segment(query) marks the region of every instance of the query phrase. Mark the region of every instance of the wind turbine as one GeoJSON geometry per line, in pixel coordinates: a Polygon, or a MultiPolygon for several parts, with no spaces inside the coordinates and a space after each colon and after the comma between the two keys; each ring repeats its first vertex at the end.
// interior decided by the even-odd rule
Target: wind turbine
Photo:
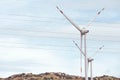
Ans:
{"type": "Polygon", "coordinates": [[[90,76],[91,80],[93,80],[92,69],[92,62],[94,59],[93,58],[104,46],[104,45],[98,49],[94,54],[93,56],[88,58],[88,67],[90,63],[90,76]]]}
{"type": "MultiPolygon", "coordinates": [[[[60,10],[57,6],[57,8],[60,12],[72,25],[80,32],[81,36],[81,46],[80,44],[81,48],[82,51],[82,45],[83,41],[82,43],[83,37],[84,35],[84,43],[85,47],[84,45],[85,49],[84,47],[85,54],[86,52],[86,34],[90,31],[83,28],[84,29],[80,29],[80,27],[73,22],[69,17],[64,14],[62,10],[60,10]]],[[[87,60],[87,56],[86,54],[85,60],[85,70],[86,80],[88,80],[87,77],[87,62],[86,64],[87,60]]],[[[81,56],[81,64],[82,62],[82,54],[81,56]]],[[[81,65],[81,69],[82,71],[82,67],[81,65]]]]}
{"type": "MultiPolygon", "coordinates": [[[[93,80],[92,71],[92,62],[94,59],[90,57],[88,59],[88,68],[90,63],[90,76],[91,80],[93,80]]],[[[85,56],[85,54],[84,53],[75,41],[73,41],[76,46],[80,51],[83,56],[85,56]]],[[[95,52],[93,56],[95,56],[95,54],[99,52],[104,46],[103,44],[103,46],[99,48],[99,50],[95,52]]]]}
{"type": "MultiPolygon", "coordinates": [[[[85,80],[88,80],[88,73],[87,75],[88,67],[87,69],[88,63],[87,58],[86,45],[86,34],[90,31],[84,28],[80,29],[80,27],[76,24],[67,16],[65,15],[67,14],[63,14],[65,13],[61,10],[60,10],[58,6],[56,7],[60,12],[72,25],[80,32],[81,36],[81,46],[80,44],[81,48],[82,51],[82,49],[83,37],[84,39],[84,52],[85,56],[84,61],[85,59],[85,80]]],[[[102,10],[98,12],[96,16],[91,20],[87,26],[91,26],[90,25],[96,18],[101,12],[102,11],[105,9],[103,8],[102,10]]],[[[81,65],[82,63],[82,53],[81,55],[81,65]]],[[[82,70],[82,65],[81,68],[82,70]]],[[[82,72],[81,73],[82,75],[82,72]]]]}

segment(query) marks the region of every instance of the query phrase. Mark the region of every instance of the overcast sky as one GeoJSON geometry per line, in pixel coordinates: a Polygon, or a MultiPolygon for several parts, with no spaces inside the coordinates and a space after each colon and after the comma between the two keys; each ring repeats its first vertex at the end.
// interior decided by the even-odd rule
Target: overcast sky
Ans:
{"type": "MultiPolygon", "coordinates": [[[[75,40],[79,45],[79,31],[76,30],[60,13],[56,8],[56,6],[58,6],[63,10],[65,14],[71,18],[76,24],[80,26],[80,28],[85,27],[90,20],[95,16],[100,9],[105,8],[105,9],[97,18],[87,29],[89,29],[89,33],[87,35],[87,53],[89,57],[93,57],[94,58],[93,65],[93,76],[109,75],[113,76],[120,77],[120,70],[119,72],[120,64],[120,9],[120,1],[118,0],[62,0],[0,0],[0,77],[7,77],[14,74],[23,73],[33,73],[37,74],[47,72],[64,72],[68,74],[76,75],[80,75],[80,53],[72,41],[75,40]],[[94,56],[92,56],[103,44],[105,47],[94,56]]],[[[84,76],[84,60],[83,63],[83,71],[82,76],[84,76]]]]}

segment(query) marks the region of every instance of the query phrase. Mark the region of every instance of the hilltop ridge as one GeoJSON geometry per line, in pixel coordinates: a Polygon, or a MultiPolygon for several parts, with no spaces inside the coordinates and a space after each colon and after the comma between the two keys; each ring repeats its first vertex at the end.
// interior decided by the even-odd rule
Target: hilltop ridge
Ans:
{"type": "MultiPolygon", "coordinates": [[[[45,73],[37,74],[27,73],[15,74],[10,76],[6,78],[0,78],[0,80],[80,80],[82,77],[82,80],[85,80],[84,77],[74,76],[76,75],[71,75],[59,72],[58,73],[56,72],[57,73],[53,72],[47,72],[45,73]]],[[[94,77],[94,79],[92,80],[120,80],[120,78],[115,77],[111,76],[103,75],[104,76],[100,76],[94,77]]],[[[90,78],[88,79],[90,80],[90,78]]]]}

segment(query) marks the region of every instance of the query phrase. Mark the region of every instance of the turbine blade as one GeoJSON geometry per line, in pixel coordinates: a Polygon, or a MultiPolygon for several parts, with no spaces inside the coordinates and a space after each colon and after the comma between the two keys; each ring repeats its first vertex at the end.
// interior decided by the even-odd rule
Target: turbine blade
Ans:
{"type": "Polygon", "coordinates": [[[85,56],[85,54],[78,45],[73,39],[73,42],[83,55],[85,56]]]}
{"type": "Polygon", "coordinates": [[[97,14],[92,18],[94,19],[91,19],[88,23],[86,27],[90,26],[91,25],[93,21],[96,21],[94,20],[98,17],[97,16],[101,14],[101,12],[106,8],[102,8],[101,10],[97,12],[97,14]]]}
{"type": "Polygon", "coordinates": [[[101,50],[103,50],[101,49],[105,46],[104,45],[100,47],[92,56],[93,57],[101,50]]]}
{"type": "Polygon", "coordinates": [[[102,8],[98,13],[98,15],[102,12],[105,8],[102,8]]]}
{"type": "Polygon", "coordinates": [[[69,17],[65,15],[63,11],[59,9],[58,5],[57,7],[56,7],[65,18],[72,24],[75,28],[81,32],[82,32],[78,25],[73,22],[69,17]]]}
{"type": "Polygon", "coordinates": [[[104,46],[103,44],[103,46],[98,49],[101,50],[104,46]]]}

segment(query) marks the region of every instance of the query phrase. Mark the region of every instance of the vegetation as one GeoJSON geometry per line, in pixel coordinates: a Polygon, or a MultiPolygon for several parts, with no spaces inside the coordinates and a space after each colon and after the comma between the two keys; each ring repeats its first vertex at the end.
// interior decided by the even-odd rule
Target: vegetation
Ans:
{"type": "MultiPolygon", "coordinates": [[[[20,74],[16,74],[8,77],[9,78],[0,78],[0,80],[80,80],[81,78],[82,77],[71,75],[70,75],[63,73],[58,72],[60,73],[49,72],[51,73],[45,72],[47,73],[35,74],[29,73],[25,74],[25,73],[20,74]]],[[[93,80],[120,80],[120,78],[113,77],[111,76],[104,75],[102,76],[96,77],[95,76],[93,80]]],[[[82,80],[85,80],[83,77],[82,80]]],[[[90,80],[90,78],[88,79],[90,80]]]]}

